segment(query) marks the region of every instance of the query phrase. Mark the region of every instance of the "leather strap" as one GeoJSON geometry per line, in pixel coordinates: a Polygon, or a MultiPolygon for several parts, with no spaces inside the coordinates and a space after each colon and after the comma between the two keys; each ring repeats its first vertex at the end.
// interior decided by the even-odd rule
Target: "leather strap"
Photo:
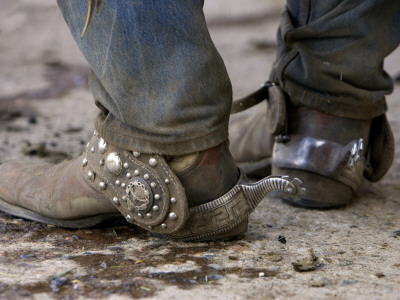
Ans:
{"type": "Polygon", "coordinates": [[[277,84],[268,81],[261,85],[259,89],[243,98],[233,101],[231,109],[231,114],[237,113],[247,109],[269,98],[269,91],[268,91],[270,86],[276,85],[277,84]]]}

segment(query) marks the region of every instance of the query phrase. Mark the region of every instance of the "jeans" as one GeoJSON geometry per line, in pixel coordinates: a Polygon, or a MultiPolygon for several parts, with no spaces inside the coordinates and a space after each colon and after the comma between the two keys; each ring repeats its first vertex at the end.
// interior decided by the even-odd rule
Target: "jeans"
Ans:
{"type": "Polygon", "coordinates": [[[232,88],[225,66],[210,37],[203,14],[203,0],[104,0],[100,15],[94,14],[85,36],[81,40],[80,35],[85,22],[87,10],[88,0],[57,0],[58,4],[76,42],[90,65],[92,72],[89,81],[94,98],[101,111],[96,121],[96,129],[105,140],[114,145],[125,149],[149,153],[158,153],[170,155],[180,155],[208,149],[225,141],[228,137],[228,123],[232,97],[232,88]]]}
{"type": "MultiPolygon", "coordinates": [[[[105,0],[100,15],[94,15],[85,37],[80,38],[87,12],[87,0],[58,0],[58,4],[74,38],[91,67],[90,85],[95,101],[101,112],[96,121],[96,129],[106,141],[124,149],[152,153],[179,155],[204,150],[219,144],[228,138],[228,122],[232,95],[230,81],[223,62],[210,38],[203,14],[201,0],[105,0]]],[[[386,110],[385,95],[393,90],[392,80],[383,69],[383,59],[398,46],[400,38],[400,0],[288,0],[278,32],[278,52],[277,59],[271,74],[271,79],[279,83],[295,106],[305,105],[341,117],[360,119],[369,119],[383,114],[386,110]]]]}
{"type": "Polygon", "coordinates": [[[270,79],[280,83],[294,106],[306,106],[340,117],[358,119],[370,119],[382,115],[386,110],[385,95],[391,93],[393,86],[392,80],[383,68],[383,60],[388,55],[400,44],[400,1],[382,0],[287,0],[287,6],[281,17],[281,24],[277,34],[278,44],[278,55],[270,79]]]}

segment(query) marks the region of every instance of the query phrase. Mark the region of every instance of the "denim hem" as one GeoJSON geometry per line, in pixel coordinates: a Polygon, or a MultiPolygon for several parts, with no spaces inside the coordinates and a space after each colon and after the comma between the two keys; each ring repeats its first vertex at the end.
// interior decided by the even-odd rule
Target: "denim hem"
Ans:
{"type": "Polygon", "coordinates": [[[387,110],[387,104],[384,96],[380,99],[372,101],[363,101],[362,104],[354,102],[354,98],[343,96],[339,99],[328,97],[314,93],[313,92],[291,82],[286,81],[284,84],[284,91],[288,94],[291,104],[295,106],[307,106],[325,113],[339,117],[346,118],[364,120],[371,119],[383,115],[387,110]]]}
{"type": "Polygon", "coordinates": [[[101,119],[97,118],[95,123],[95,127],[101,137],[105,139],[108,143],[126,150],[133,151],[137,151],[145,153],[155,153],[165,155],[183,155],[203,151],[218,145],[222,143],[228,139],[228,126],[226,125],[219,129],[205,136],[199,137],[189,141],[174,141],[174,137],[170,139],[173,141],[167,141],[159,142],[155,136],[149,136],[148,139],[144,139],[142,134],[135,134],[134,129],[128,134],[114,131],[109,128],[111,126],[105,126],[101,119]]]}

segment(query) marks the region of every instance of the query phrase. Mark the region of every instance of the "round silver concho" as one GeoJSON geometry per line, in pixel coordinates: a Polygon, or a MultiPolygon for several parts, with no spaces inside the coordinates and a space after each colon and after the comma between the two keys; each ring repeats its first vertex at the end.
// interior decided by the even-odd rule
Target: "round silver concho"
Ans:
{"type": "Polygon", "coordinates": [[[130,211],[134,211],[143,213],[147,213],[151,209],[153,205],[153,196],[151,190],[149,186],[145,181],[140,178],[133,178],[133,181],[130,182],[126,188],[126,192],[128,208],[130,211]]]}
{"type": "Polygon", "coordinates": [[[117,176],[121,174],[123,165],[122,166],[122,161],[118,153],[114,152],[112,152],[108,154],[106,158],[105,164],[108,171],[115,176],[117,176]]]}

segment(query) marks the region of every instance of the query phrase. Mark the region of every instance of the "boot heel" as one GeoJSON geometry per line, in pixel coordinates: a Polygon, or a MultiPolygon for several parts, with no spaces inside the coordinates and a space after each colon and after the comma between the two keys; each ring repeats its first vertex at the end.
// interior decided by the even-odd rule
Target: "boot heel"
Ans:
{"type": "Polygon", "coordinates": [[[295,177],[299,178],[303,181],[303,185],[306,189],[305,193],[302,194],[300,200],[294,200],[290,198],[284,199],[285,201],[295,205],[316,208],[331,208],[343,206],[348,204],[351,202],[352,194],[352,189],[346,185],[337,181],[315,173],[284,168],[280,168],[273,166],[272,171],[274,175],[287,175],[292,178],[295,177]]]}

